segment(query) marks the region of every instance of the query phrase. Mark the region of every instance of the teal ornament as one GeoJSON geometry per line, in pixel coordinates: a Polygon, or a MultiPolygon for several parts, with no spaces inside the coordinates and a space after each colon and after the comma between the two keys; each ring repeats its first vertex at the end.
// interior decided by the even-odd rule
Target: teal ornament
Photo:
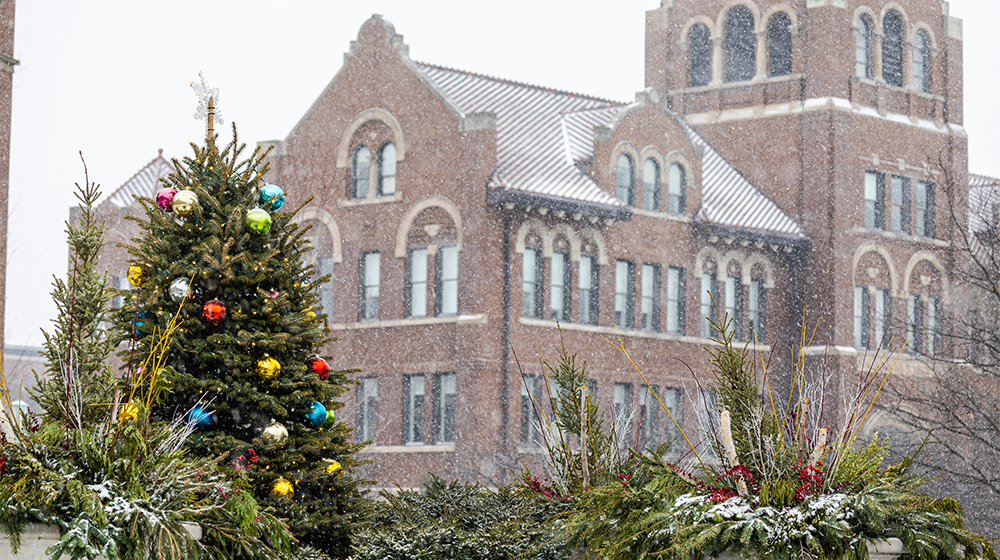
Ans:
{"type": "Polygon", "coordinates": [[[318,401],[314,401],[304,413],[304,421],[307,426],[311,428],[321,428],[327,419],[327,412],[323,404],[318,401]]]}
{"type": "Polygon", "coordinates": [[[321,427],[321,429],[327,430],[335,424],[335,412],[332,410],[328,410],[326,413],[326,418],[321,427]]]}
{"type": "Polygon", "coordinates": [[[256,207],[248,212],[245,219],[246,226],[253,232],[260,235],[266,234],[270,231],[272,224],[272,220],[267,211],[256,207]]]}
{"type": "Polygon", "coordinates": [[[285,201],[285,196],[283,190],[275,184],[267,184],[260,190],[259,203],[263,208],[271,212],[279,210],[283,205],[285,201]]]}
{"type": "Polygon", "coordinates": [[[188,413],[188,421],[195,424],[198,429],[209,429],[214,423],[213,413],[195,405],[188,413]]]}
{"type": "Polygon", "coordinates": [[[133,321],[133,329],[136,337],[141,338],[151,333],[155,324],[157,318],[156,314],[150,311],[139,311],[136,315],[133,321]]]}

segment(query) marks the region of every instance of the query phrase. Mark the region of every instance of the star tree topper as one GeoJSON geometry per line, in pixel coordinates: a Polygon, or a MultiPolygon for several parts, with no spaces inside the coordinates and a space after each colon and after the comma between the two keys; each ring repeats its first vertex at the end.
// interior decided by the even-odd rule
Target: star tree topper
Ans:
{"type": "Polygon", "coordinates": [[[219,124],[224,124],[220,111],[216,108],[216,104],[220,99],[219,89],[209,87],[202,72],[199,72],[200,82],[191,82],[190,85],[194,90],[199,102],[194,118],[196,119],[207,119],[206,125],[206,129],[207,138],[212,139],[214,132],[214,124],[216,118],[219,124]]]}

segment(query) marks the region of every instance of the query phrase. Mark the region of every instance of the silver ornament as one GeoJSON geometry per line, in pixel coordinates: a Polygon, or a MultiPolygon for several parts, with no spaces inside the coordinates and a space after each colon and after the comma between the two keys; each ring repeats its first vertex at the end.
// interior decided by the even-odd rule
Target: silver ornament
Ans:
{"type": "Polygon", "coordinates": [[[171,282],[169,289],[170,296],[174,301],[179,301],[190,295],[190,282],[188,278],[180,277],[171,282]]]}
{"type": "Polygon", "coordinates": [[[283,424],[275,421],[272,421],[262,432],[261,438],[265,444],[271,447],[281,447],[287,442],[289,435],[288,431],[283,424]]]}

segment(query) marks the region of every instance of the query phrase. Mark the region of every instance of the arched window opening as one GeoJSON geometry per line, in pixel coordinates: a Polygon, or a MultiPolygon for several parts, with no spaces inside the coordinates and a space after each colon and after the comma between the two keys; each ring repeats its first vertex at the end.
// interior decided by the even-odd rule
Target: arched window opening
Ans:
{"type": "Polygon", "coordinates": [[[694,87],[705,86],[709,84],[711,79],[711,63],[712,49],[709,28],[703,24],[696,24],[690,30],[688,36],[688,87],[694,87]]]}
{"type": "Polygon", "coordinates": [[[921,30],[916,33],[914,38],[913,51],[913,80],[914,86],[918,91],[926,93],[930,92],[930,46],[928,37],[925,31],[921,30]]]}
{"type": "Polygon", "coordinates": [[[872,79],[872,60],[871,56],[872,48],[872,29],[870,19],[866,16],[861,16],[857,23],[855,42],[856,54],[856,63],[855,74],[859,77],[867,79],[872,79]]]}
{"type": "Polygon", "coordinates": [[[381,148],[379,152],[378,167],[378,196],[390,196],[396,193],[396,148],[394,144],[390,143],[386,143],[381,148]]]}
{"type": "Polygon", "coordinates": [[[618,156],[617,163],[617,198],[623,203],[630,207],[634,206],[634,163],[632,157],[628,154],[623,153],[618,156]]]}
{"type": "Polygon", "coordinates": [[[792,73],[792,49],[791,22],[789,16],[784,12],[777,12],[770,19],[768,23],[768,36],[769,76],[784,76],[792,73]]]}
{"type": "Polygon", "coordinates": [[[351,175],[351,198],[356,199],[361,199],[366,198],[369,192],[370,183],[371,153],[369,149],[364,145],[358,145],[354,150],[352,158],[351,175]]]}
{"type": "Polygon", "coordinates": [[[685,170],[681,164],[674,162],[669,169],[668,182],[668,212],[672,214],[683,214],[685,210],[686,178],[685,170]]]}
{"type": "Polygon", "coordinates": [[[884,16],[883,27],[884,36],[882,44],[882,55],[883,77],[887,84],[899,87],[903,87],[903,30],[902,19],[897,11],[890,11],[884,16]]]}
{"type": "Polygon", "coordinates": [[[656,211],[660,211],[660,169],[658,164],[654,158],[647,158],[644,163],[643,176],[643,207],[645,210],[656,211]]]}
{"type": "Polygon", "coordinates": [[[893,336],[893,308],[892,285],[888,266],[882,256],[871,250],[859,259],[855,278],[854,299],[854,347],[868,349],[887,348],[893,336]]]}
{"type": "Polygon", "coordinates": [[[729,82],[744,81],[752,79],[755,73],[756,41],[754,30],[754,18],[752,12],[746,6],[738,5],[728,11],[725,22],[725,80],[729,82]]]}

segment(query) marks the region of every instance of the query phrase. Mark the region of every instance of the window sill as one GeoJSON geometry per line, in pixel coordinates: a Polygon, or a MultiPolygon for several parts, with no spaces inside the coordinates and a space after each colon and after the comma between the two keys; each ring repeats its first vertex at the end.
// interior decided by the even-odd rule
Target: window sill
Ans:
{"type": "Polygon", "coordinates": [[[344,208],[398,202],[402,200],[402,192],[397,190],[392,196],[380,196],[374,195],[361,199],[356,199],[342,198],[337,201],[338,207],[344,208]]]}
{"type": "Polygon", "coordinates": [[[860,227],[851,228],[853,233],[868,234],[891,239],[941,247],[950,247],[950,243],[940,239],[917,236],[892,232],[884,230],[860,227]]]}
{"type": "Polygon", "coordinates": [[[410,318],[395,320],[373,321],[368,321],[349,323],[331,324],[329,329],[336,331],[383,328],[408,327],[455,323],[456,324],[487,324],[487,314],[475,314],[473,315],[466,315],[435,317],[430,317],[410,318]]]}
{"type": "MultiPolygon", "coordinates": [[[[546,320],[523,318],[518,318],[518,322],[523,325],[547,328],[556,328],[564,330],[588,332],[615,337],[620,336],[624,337],[641,338],[695,344],[702,346],[720,346],[714,340],[706,338],[639,330],[624,330],[612,327],[546,320]]],[[[767,344],[757,346],[751,343],[747,347],[755,352],[770,352],[771,346],[767,344]]],[[[743,341],[734,341],[734,346],[741,348],[747,343],[743,341]]]]}
{"type": "Polygon", "coordinates": [[[756,76],[749,80],[728,82],[724,81],[710,83],[704,86],[691,87],[681,88],[669,91],[668,94],[691,93],[698,93],[711,91],[721,89],[728,89],[751,86],[761,84],[769,84],[795,81],[804,79],[804,74],[797,73],[780,76],[760,78],[756,76]]]}
{"type": "Polygon", "coordinates": [[[637,208],[631,208],[633,215],[643,216],[657,219],[687,223],[691,222],[690,216],[683,214],[675,214],[659,211],[653,211],[637,208]]]}
{"type": "Polygon", "coordinates": [[[928,92],[921,91],[911,86],[897,86],[889,84],[883,79],[863,78],[852,74],[851,78],[861,83],[874,87],[883,87],[889,90],[904,93],[911,93],[927,99],[938,101],[945,101],[945,97],[941,95],[928,92]]]}
{"type": "Polygon", "coordinates": [[[374,453],[378,454],[401,453],[431,453],[454,452],[456,449],[454,444],[443,444],[441,445],[410,445],[388,446],[370,446],[359,451],[359,453],[374,453]]]}

